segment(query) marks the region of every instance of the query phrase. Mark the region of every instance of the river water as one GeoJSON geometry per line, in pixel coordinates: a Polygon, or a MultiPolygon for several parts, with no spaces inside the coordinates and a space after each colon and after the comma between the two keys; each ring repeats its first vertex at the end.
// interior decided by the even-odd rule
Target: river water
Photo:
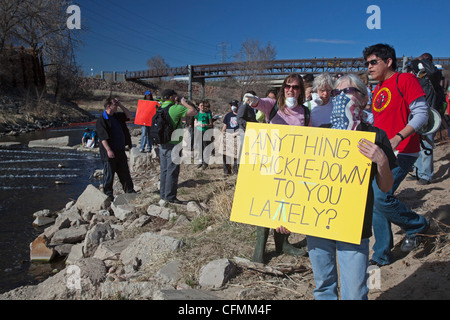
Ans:
{"type": "Polygon", "coordinates": [[[48,209],[52,212],[61,210],[71,199],[76,200],[85,189],[88,184],[99,185],[100,181],[90,178],[94,170],[103,168],[98,153],[70,150],[39,148],[27,148],[28,141],[56,137],[69,136],[69,145],[80,145],[85,126],[76,128],[55,129],[25,134],[18,137],[0,137],[0,142],[15,141],[22,145],[0,149],[0,293],[25,285],[36,284],[47,278],[53,270],[63,267],[63,261],[50,264],[40,264],[30,263],[29,250],[29,245],[38,235],[42,233],[45,227],[37,228],[32,226],[34,212],[44,209],[48,209]],[[60,180],[63,184],[55,183],[60,180]]]}

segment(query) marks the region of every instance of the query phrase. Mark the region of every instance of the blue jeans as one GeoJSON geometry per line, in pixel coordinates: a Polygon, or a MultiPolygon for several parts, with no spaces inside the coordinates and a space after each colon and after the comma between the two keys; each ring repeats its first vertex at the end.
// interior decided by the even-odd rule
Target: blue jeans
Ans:
{"type": "Polygon", "coordinates": [[[340,291],[342,300],[368,300],[367,294],[369,290],[367,285],[368,275],[367,271],[369,258],[369,239],[362,239],[360,245],[325,239],[311,236],[307,236],[308,251],[313,271],[316,288],[313,293],[316,300],[336,300],[339,298],[338,289],[338,274],[337,263],[339,263],[340,281],[341,286],[340,291]]]}
{"type": "Polygon", "coordinates": [[[373,247],[374,252],[372,260],[382,265],[386,265],[392,263],[391,250],[393,247],[393,236],[391,228],[391,222],[405,230],[407,236],[412,237],[417,233],[424,231],[428,225],[427,220],[423,217],[410,210],[407,206],[394,196],[395,191],[411,169],[417,158],[400,154],[397,158],[398,166],[392,170],[394,178],[394,183],[392,188],[389,192],[385,193],[379,189],[375,179],[373,182],[374,197],[373,218],[373,228],[375,239],[375,243],[373,247]]]}
{"type": "Polygon", "coordinates": [[[148,126],[142,126],[141,132],[140,151],[143,152],[145,148],[146,144],[147,146],[147,150],[149,153],[152,149],[152,142],[150,138],[150,127],[148,126]]]}
{"type": "MultiPolygon", "coordinates": [[[[431,182],[434,172],[433,153],[428,156],[422,146],[421,147],[421,152],[414,165],[416,169],[416,173],[417,177],[431,182]]],[[[426,148],[433,150],[433,146],[429,144],[427,140],[423,140],[423,143],[426,148]]],[[[427,135],[428,139],[433,142],[434,141],[435,133],[427,135]]]]}
{"type": "Polygon", "coordinates": [[[172,150],[177,145],[168,143],[160,145],[160,198],[164,200],[171,201],[175,200],[177,195],[178,181],[180,170],[180,165],[173,163],[172,158],[172,150]]]}

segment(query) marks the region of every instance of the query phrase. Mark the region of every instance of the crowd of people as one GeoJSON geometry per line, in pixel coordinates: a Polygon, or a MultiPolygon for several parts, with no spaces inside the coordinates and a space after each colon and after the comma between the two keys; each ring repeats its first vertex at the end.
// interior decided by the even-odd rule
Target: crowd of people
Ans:
{"type": "MultiPolygon", "coordinates": [[[[393,238],[391,224],[399,225],[407,234],[401,246],[402,251],[409,252],[419,245],[419,234],[425,233],[430,224],[427,218],[414,212],[395,196],[395,191],[407,176],[421,184],[432,183],[433,167],[432,153],[424,152],[431,149],[435,133],[430,133],[431,144],[424,145],[418,132],[429,119],[428,108],[437,108],[441,113],[445,90],[439,89],[443,75],[432,63],[432,57],[428,52],[410,62],[407,72],[397,73],[397,60],[394,48],[386,44],[377,44],[365,48],[363,52],[367,72],[359,75],[349,74],[332,75],[324,73],[317,76],[290,74],[285,78],[279,90],[269,90],[262,99],[253,91],[246,92],[241,100],[232,100],[229,104],[229,111],[223,118],[222,133],[242,141],[248,121],[282,125],[325,127],[340,130],[371,131],[376,134],[375,144],[362,138],[359,144],[360,153],[372,161],[371,182],[368,193],[361,241],[359,245],[315,237],[307,235],[307,248],[298,248],[288,242],[289,230],[283,225],[274,231],[276,252],[302,256],[308,254],[312,265],[315,283],[314,295],[316,299],[339,299],[338,284],[340,282],[340,298],[345,299],[367,299],[368,293],[367,281],[369,265],[381,267],[392,263],[393,238]],[[369,257],[369,238],[374,235],[373,257],[369,257]],[[369,78],[378,83],[372,88],[369,78]]],[[[117,174],[125,192],[134,192],[124,150],[130,142],[125,123],[132,115],[117,99],[107,99],[103,115],[97,123],[100,152],[105,170],[104,192],[112,198],[112,178],[117,174]]],[[[212,140],[203,137],[213,126],[211,107],[207,101],[200,102],[197,107],[191,102],[179,97],[173,89],[166,89],[161,93],[160,109],[167,108],[173,129],[186,127],[191,138],[187,145],[198,152],[194,156],[198,169],[208,168],[208,153],[204,152],[212,140]]],[[[172,152],[184,137],[178,137],[159,146],[160,170],[160,197],[163,202],[182,204],[187,202],[178,199],[177,194],[180,165],[173,162],[172,152]]],[[[253,258],[255,262],[265,263],[265,250],[269,228],[257,227],[257,240],[253,258]]],[[[225,174],[237,174],[239,169],[238,156],[223,155],[223,169],[225,174]]],[[[141,139],[141,152],[147,144],[152,148],[152,139],[147,134],[148,128],[144,128],[141,139]]]]}

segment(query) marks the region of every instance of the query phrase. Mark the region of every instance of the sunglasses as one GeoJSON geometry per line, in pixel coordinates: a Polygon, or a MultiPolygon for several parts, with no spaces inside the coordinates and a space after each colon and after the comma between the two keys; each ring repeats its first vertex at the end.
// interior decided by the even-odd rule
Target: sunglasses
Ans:
{"type": "Polygon", "coordinates": [[[370,65],[374,66],[378,64],[381,60],[382,62],[382,59],[372,59],[374,60],[366,61],[364,64],[364,65],[366,68],[370,65]]]}
{"type": "Polygon", "coordinates": [[[285,84],[285,89],[288,90],[291,88],[294,90],[298,90],[300,89],[300,85],[293,85],[285,84]]]}
{"type": "Polygon", "coordinates": [[[362,92],[356,88],[352,87],[347,87],[349,88],[339,89],[333,89],[331,92],[331,96],[334,97],[335,97],[341,94],[341,92],[344,92],[344,94],[350,94],[354,95],[357,91],[358,92],[362,94],[362,92]]]}

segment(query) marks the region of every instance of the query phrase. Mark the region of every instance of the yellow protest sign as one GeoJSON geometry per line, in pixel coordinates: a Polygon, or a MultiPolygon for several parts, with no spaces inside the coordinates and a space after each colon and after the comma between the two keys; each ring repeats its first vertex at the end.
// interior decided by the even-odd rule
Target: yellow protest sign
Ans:
{"type": "Polygon", "coordinates": [[[375,133],[358,131],[337,130],[335,129],[252,123],[248,123],[241,155],[238,175],[230,221],[271,228],[276,228],[282,225],[292,232],[352,243],[360,243],[372,163],[369,159],[361,154],[357,146],[360,139],[364,138],[370,141],[375,142],[375,133]]]}

